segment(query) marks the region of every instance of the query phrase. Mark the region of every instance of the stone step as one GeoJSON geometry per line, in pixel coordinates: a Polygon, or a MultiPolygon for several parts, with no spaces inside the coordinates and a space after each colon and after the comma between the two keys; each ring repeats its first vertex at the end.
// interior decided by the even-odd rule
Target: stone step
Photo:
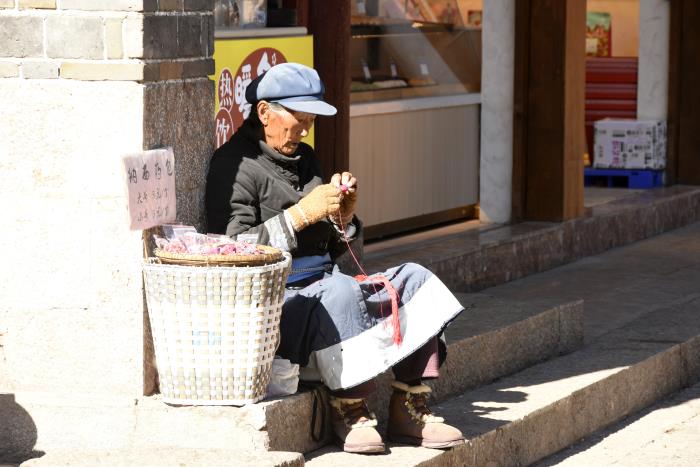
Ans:
{"type": "MultiPolygon", "coordinates": [[[[389,445],[389,454],[364,458],[362,464],[376,466],[438,466],[529,465],[572,444],[578,440],[635,412],[700,379],[700,299],[696,301],[650,313],[630,324],[606,334],[584,349],[534,366],[490,384],[449,399],[434,406],[436,412],[461,429],[469,441],[447,452],[406,446],[389,445]]],[[[308,455],[306,465],[313,467],[355,465],[359,462],[357,455],[344,453],[335,447],[329,446],[308,455]]]]}
{"type": "MultiPolygon", "coordinates": [[[[459,294],[458,298],[466,309],[447,329],[448,359],[434,388],[437,399],[483,384],[549,358],[576,350],[583,342],[583,306],[581,301],[546,307],[500,299],[483,294],[459,294]]],[[[310,435],[310,424],[313,414],[314,396],[309,391],[244,407],[170,407],[151,397],[142,403],[136,431],[144,446],[176,446],[207,447],[227,446],[242,449],[307,452],[317,449],[330,441],[326,437],[316,442],[310,435]],[[201,428],[177,429],[184,426],[201,428]]],[[[389,372],[379,377],[378,390],[369,405],[380,417],[384,416],[390,392],[390,376],[389,372]]]]}
{"type": "Polygon", "coordinates": [[[650,190],[586,209],[586,214],[582,217],[557,223],[529,222],[503,226],[483,225],[476,227],[468,224],[459,232],[453,227],[441,229],[446,233],[434,235],[423,233],[368,245],[364,257],[365,270],[369,272],[382,271],[394,265],[409,262],[419,263],[437,274],[452,291],[474,292],[556,267],[678,228],[700,220],[700,187],[675,186],[650,190]]]}
{"type": "MultiPolygon", "coordinates": [[[[214,449],[175,448],[167,449],[140,448],[140,449],[106,450],[63,450],[49,451],[38,457],[21,462],[22,467],[53,467],[57,466],[86,467],[100,466],[119,467],[148,466],[168,467],[199,466],[216,467],[239,466],[274,467],[302,467],[304,463],[303,454],[291,452],[257,452],[214,449]]],[[[7,464],[11,466],[20,464],[7,464]]]]}
{"type": "MultiPolygon", "coordinates": [[[[34,431],[33,435],[37,450],[98,449],[217,449],[221,448],[256,451],[309,452],[326,444],[329,440],[314,441],[309,433],[314,398],[311,392],[302,392],[292,396],[274,399],[242,407],[188,406],[171,406],[162,402],[158,396],[126,400],[61,399],[43,394],[19,394],[0,398],[0,404],[15,407],[16,411],[29,411],[34,419],[18,424],[17,429],[32,435],[30,425],[55,428],[34,431]]],[[[579,301],[555,306],[536,305],[496,298],[485,294],[459,294],[458,297],[466,309],[447,329],[448,359],[434,388],[438,400],[514,372],[538,362],[579,348],[583,341],[583,304],[579,301]]],[[[382,418],[389,395],[389,374],[380,376],[379,390],[370,403],[382,418]]],[[[17,434],[11,438],[21,440],[23,435],[17,434]]]]}
{"type": "Polygon", "coordinates": [[[668,398],[603,430],[597,432],[578,443],[538,462],[536,467],[550,467],[555,466],[568,467],[606,465],[629,466],[697,466],[700,462],[700,382],[675,394],[668,398]]]}

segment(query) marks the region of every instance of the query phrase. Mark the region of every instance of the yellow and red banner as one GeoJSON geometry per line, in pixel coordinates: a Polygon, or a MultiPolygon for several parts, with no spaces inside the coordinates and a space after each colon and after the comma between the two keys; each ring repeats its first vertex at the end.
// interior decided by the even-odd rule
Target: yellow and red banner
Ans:
{"type": "MultiPolygon", "coordinates": [[[[294,62],[313,67],[313,45],[312,36],[248,39],[215,39],[215,75],[209,77],[216,82],[215,147],[217,148],[227,141],[233,133],[238,128],[253,109],[245,98],[245,91],[250,82],[273,66],[279,63],[294,62]]],[[[313,146],[313,127],[305,141],[313,146]]]]}

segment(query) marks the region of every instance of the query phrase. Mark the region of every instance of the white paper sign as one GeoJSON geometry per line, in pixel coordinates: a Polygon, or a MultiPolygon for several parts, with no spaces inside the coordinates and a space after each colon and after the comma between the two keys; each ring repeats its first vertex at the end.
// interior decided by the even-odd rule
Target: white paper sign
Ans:
{"type": "Polygon", "coordinates": [[[131,221],[130,228],[134,230],[142,230],[166,223],[170,223],[176,221],[176,201],[174,156],[172,148],[163,148],[125,156],[123,160],[125,171],[125,180],[128,192],[129,204],[129,212],[131,221]]]}
{"type": "Polygon", "coordinates": [[[395,63],[391,62],[390,65],[390,69],[391,77],[393,78],[397,78],[398,74],[397,69],[397,67],[395,63]]]}
{"type": "Polygon", "coordinates": [[[365,63],[363,63],[362,67],[364,76],[366,81],[371,81],[372,78],[371,75],[368,65],[365,63]]]}

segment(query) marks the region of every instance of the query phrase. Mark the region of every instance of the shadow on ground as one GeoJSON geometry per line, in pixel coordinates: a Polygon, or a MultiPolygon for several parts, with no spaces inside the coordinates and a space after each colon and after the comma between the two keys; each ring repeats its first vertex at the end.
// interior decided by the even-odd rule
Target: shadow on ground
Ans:
{"type": "Polygon", "coordinates": [[[33,450],[37,440],[37,428],[32,418],[26,410],[16,402],[14,394],[0,394],[0,429],[0,464],[18,464],[27,460],[43,456],[45,452],[33,450]]]}

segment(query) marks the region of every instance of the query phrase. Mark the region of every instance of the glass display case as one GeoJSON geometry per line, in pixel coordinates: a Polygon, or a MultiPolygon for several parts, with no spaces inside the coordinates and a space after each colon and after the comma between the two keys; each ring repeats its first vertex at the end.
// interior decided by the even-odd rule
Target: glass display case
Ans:
{"type": "Polygon", "coordinates": [[[265,27],[266,23],[267,7],[267,0],[216,0],[214,3],[214,12],[215,26],[218,29],[233,28],[248,28],[265,27]]]}
{"type": "Polygon", "coordinates": [[[350,132],[349,169],[360,181],[363,195],[359,197],[356,211],[364,223],[365,240],[449,221],[473,217],[478,203],[479,183],[480,84],[481,72],[481,27],[465,26],[456,0],[353,0],[350,47],[350,132]]]}
{"type": "Polygon", "coordinates": [[[386,17],[363,15],[352,15],[350,51],[351,88],[351,103],[418,97],[437,96],[479,92],[481,72],[481,28],[386,17]]]}

